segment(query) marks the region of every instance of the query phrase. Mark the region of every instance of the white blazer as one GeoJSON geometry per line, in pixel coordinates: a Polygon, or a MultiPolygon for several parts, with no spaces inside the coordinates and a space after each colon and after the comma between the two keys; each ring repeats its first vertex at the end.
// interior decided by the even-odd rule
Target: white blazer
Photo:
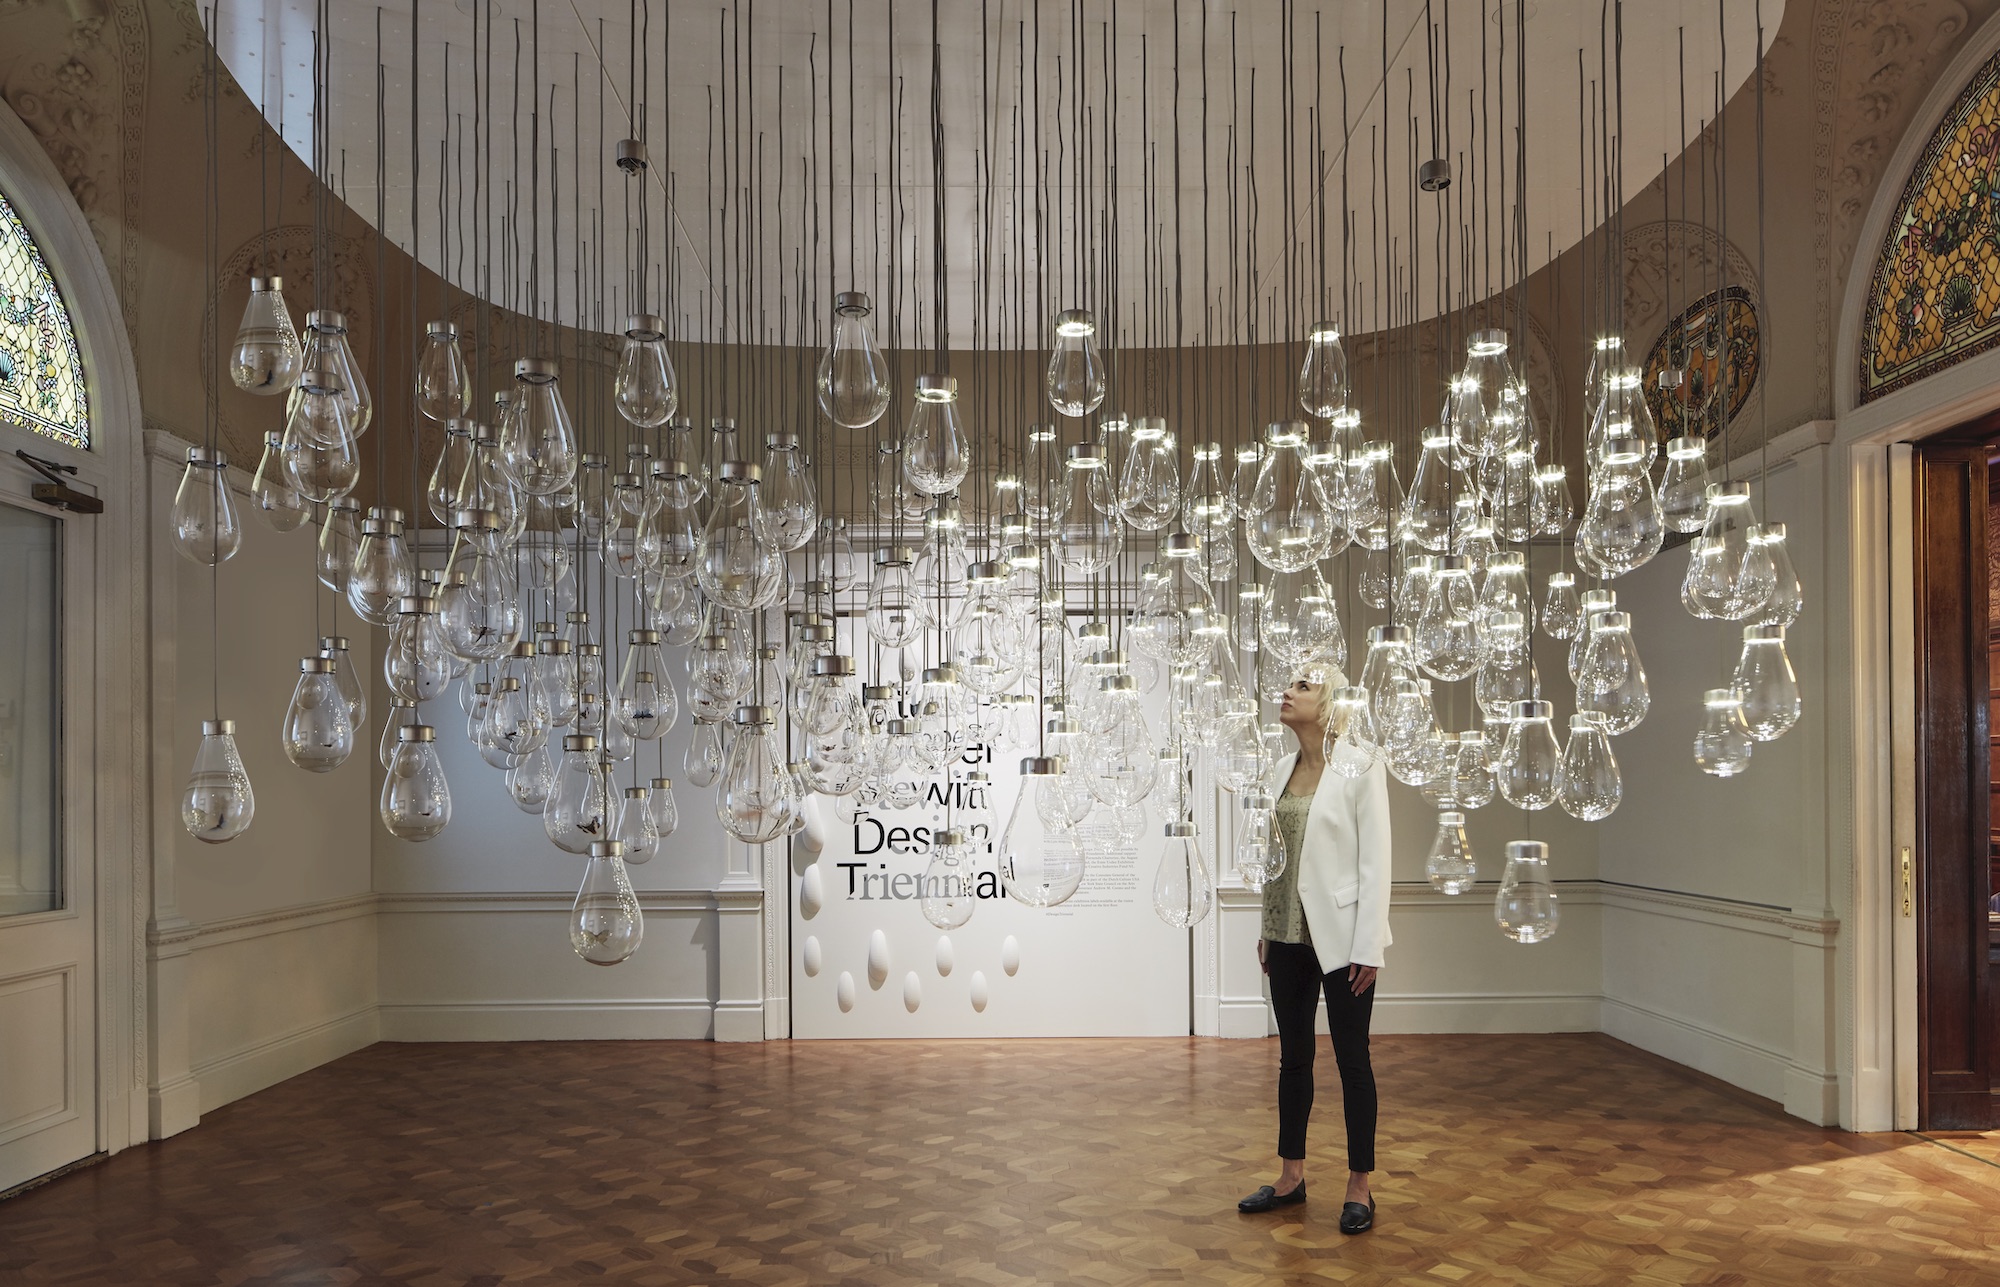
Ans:
{"type": "MultiPolygon", "coordinates": [[[[1388,921],[1391,880],[1390,820],[1385,767],[1379,760],[1361,778],[1349,778],[1324,770],[1308,814],[1301,854],[1296,856],[1298,893],[1322,973],[1331,973],[1351,963],[1380,967],[1392,938],[1388,921]]],[[[1281,795],[1296,763],[1296,753],[1283,759],[1268,782],[1273,800],[1281,795]]]]}

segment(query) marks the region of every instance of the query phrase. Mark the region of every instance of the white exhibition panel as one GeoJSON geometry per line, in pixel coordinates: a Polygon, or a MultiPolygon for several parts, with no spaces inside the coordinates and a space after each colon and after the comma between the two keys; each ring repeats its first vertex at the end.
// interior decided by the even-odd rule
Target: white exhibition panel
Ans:
{"type": "MultiPolygon", "coordinates": [[[[1081,886],[1062,906],[1044,909],[1028,907],[1001,893],[997,854],[1020,787],[1018,748],[981,746],[965,753],[991,777],[983,803],[962,790],[950,798],[951,824],[966,829],[983,848],[975,912],[962,927],[942,931],[926,921],[916,889],[929,862],[931,834],[947,825],[947,783],[934,781],[914,808],[860,810],[847,822],[827,798],[814,799],[817,852],[793,839],[790,955],[793,1036],[803,1038],[1110,1036],[1182,1036],[1191,1030],[1190,933],[1164,924],[1152,909],[1151,890],[1164,845],[1159,812],[1148,798],[1148,822],[1135,842],[1120,843],[1102,809],[1081,824],[1087,866],[1081,886]]],[[[1204,834],[1201,847],[1214,860],[1214,842],[1204,834]]],[[[1149,720],[1161,706],[1149,699],[1149,720]]]]}

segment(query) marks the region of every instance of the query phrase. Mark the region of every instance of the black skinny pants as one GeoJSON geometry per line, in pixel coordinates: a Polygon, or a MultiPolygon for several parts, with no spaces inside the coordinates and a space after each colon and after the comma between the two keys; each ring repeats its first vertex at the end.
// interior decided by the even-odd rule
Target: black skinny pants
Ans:
{"type": "Polygon", "coordinates": [[[1369,1030],[1375,985],[1355,996],[1346,965],[1322,979],[1316,954],[1310,945],[1267,941],[1265,946],[1272,1003],[1279,1030],[1281,1057],[1278,1090],[1279,1120],[1278,1156],[1282,1159],[1304,1159],[1306,1152],[1307,1125],[1314,1096],[1315,1022],[1318,999],[1324,982],[1331,1038],[1341,1080],[1350,1170],[1366,1172],[1375,1169],[1374,1145],[1377,1119],[1376,1087],[1369,1055],[1369,1030]]]}

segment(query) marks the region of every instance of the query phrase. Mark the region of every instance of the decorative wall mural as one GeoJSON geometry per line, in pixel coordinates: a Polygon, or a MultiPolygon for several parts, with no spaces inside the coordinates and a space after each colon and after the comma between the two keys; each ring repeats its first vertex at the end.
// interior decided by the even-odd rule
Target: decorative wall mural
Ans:
{"type": "Polygon", "coordinates": [[[46,262],[13,206],[0,194],[0,419],[88,451],[90,444],[88,409],[80,356],[70,317],[46,262]]]}
{"type": "Polygon", "coordinates": [[[1906,182],[1873,273],[1862,332],[1858,402],[1865,403],[1986,350],[2000,342],[2000,220],[1994,207],[2000,200],[2000,54],[1982,64],[1932,134],[1906,182]]]}
{"type": "Polygon", "coordinates": [[[1711,438],[1737,416],[1750,397],[1761,371],[1761,331],[1750,292],[1739,285],[1703,296],[1669,322],[1651,346],[1644,363],[1643,388],[1662,440],[1690,434],[1711,438]],[[1684,372],[1679,389],[1661,389],[1660,374],[1673,370],[1684,372]]]}

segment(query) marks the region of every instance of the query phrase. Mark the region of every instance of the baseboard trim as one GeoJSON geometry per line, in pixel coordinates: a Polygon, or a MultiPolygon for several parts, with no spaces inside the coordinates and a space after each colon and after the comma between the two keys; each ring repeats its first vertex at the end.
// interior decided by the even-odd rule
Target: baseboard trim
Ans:
{"type": "Polygon", "coordinates": [[[206,1113],[374,1043],[379,1038],[375,1008],[371,1005],[274,1037],[192,1067],[189,1080],[198,1087],[199,1113],[206,1113]]]}
{"type": "Polygon", "coordinates": [[[1262,1038],[1270,1034],[1271,1028],[1270,1009],[1262,994],[1251,998],[1223,999],[1216,1003],[1216,1035],[1223,1038],[1234,1039],[1262,1038]]]}
{"type": "MultiPolygon", "coordinates": [[[[1382,995],[1374,1006],[1371,1030],[1378,1034],[1591,1032],[1599,1029],[1599,998],[1595,993],[1491,995],[1457,994],[1382,995]]],[[[1322,1004],[1320,1026],[1325,1029],[1324,1008],[1322,1004]]]]}
{"type": "MultiPolygon", "coordinates": [[[[715,1005],[705,998],[583,1002],[487,1002],[415,1004],[384,1004],[379,1007],[380,1040],[402,1042],[581,1040],[703,1040],[715,1038],[718,1016],[715,1005]]],[[[760,1001],[752,1015],[758,1037],[762,1038],[763,1012],[760,1001]]]]}
{"type": "Polygon", "coordinates": [[[1719,1033],[1690,1021],[1615,998],[1604,997],[1600,1025],[1601,1031],[1629,1044],[1783,1104],[1793,1112],[1789,1083],[1792,1070],[1789,1055],[1744,1039],[1719,1033]]]}

